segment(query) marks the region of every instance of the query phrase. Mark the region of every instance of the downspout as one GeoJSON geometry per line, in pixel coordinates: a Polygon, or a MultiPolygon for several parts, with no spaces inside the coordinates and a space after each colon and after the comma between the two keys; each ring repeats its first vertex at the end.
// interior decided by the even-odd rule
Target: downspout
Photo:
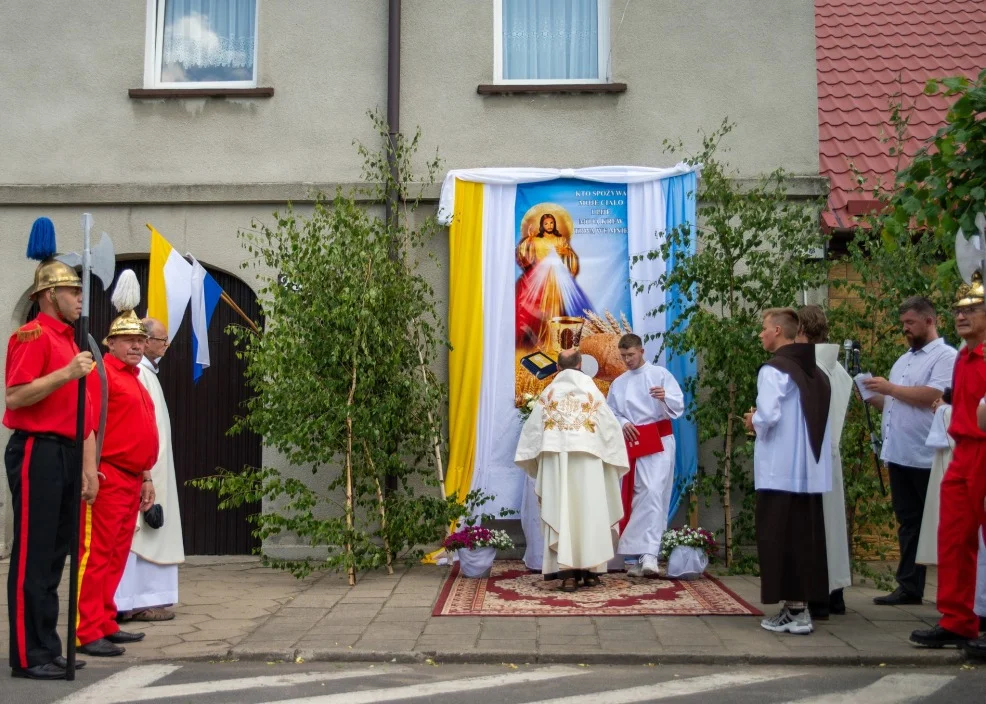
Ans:
{"type": "MultiPolygon", "coordinates": [[[[387,99],[387,113],[388,135],[387,156],[390,174],[390,179],[385,197],[385,219],[392,233],[396,231],[398,223],[399,176],[396,155],[397,139],[400,129],[400,86],[401,0],[389,0],[388,23],[387,99]]],[[[397,476],[387,475],[385,479],[385,488],[388,494],[396,490],[398,487],[397,476]]],[[[395,259],[399,256],[397,239],[392,237],[390,244],[390,258],[395,259]]]]}
{"type": "MultiPolygon", "coordinates": [[[[397,226],[398,200],[400,195],[397,188],[399,182],[396,155],[397,136],[400,130],[400,65],[401,31],[401,0],[389,0],[388,27],[387,105],[388,143],[387,154],[391,181],[386,193],[385,210],[387,223],[392,229],[397,226]]],[[[397,254],[394,250],[393,257],[397,254]]]]}

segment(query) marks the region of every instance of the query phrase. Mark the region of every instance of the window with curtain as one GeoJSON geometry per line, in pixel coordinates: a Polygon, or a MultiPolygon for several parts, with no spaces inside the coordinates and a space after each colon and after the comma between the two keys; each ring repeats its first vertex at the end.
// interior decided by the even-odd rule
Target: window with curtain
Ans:
{"type": "Polygon", "coordinates": [[[608,0],[495,0],[497,34],[496,78],[503,81],[584,82],[601,82],[608,78],[605,66],[608,53],[608,0]]]}
{"type": "Polygon", "coordinates": [[[152,69],[156,86],[196,87],[205,85],[256,86],[257,0],[150,0],[155,3],[153,49],[155,60],[152,69]]]}

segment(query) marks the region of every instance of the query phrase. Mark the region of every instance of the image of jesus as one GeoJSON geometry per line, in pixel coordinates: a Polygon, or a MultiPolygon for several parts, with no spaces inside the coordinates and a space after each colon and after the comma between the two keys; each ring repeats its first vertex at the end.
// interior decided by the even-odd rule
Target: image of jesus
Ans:
{"type": "Polygon", "coordinates": [[[536,232],[532,226],[517,246],[516,259],[522,273],[518,279],[516,291],[516,343],[519,348],[532,350],[546,347],[549,334],[548,322],[553,318],[561,316],[583,317],[585,310],[593,310],[590,301],[575,280],[579,272],[579,259],[571,244],[571,233],[559,232],[556,217],[550,213],[543,213],[540,218],[536,232]]]}

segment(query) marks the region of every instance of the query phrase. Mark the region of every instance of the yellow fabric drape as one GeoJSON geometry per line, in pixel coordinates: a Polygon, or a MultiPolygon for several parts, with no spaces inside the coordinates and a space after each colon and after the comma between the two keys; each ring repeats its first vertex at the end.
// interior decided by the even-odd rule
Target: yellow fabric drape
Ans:
{"type": "MultiPolygon", "coordinates": [[[[456,180],[453,218],[449,238],[449,337],[452,349],[449,353],[449,454],[445,485],[447,496],[457,496],[462,502],[470,491],[474,469],[483,351],[483,259],[482,255],[483,233],[483,184],[456,180]]],[[[425,562],[434,563],[445,550],[439,549],[426,557],[425,562]]]]}

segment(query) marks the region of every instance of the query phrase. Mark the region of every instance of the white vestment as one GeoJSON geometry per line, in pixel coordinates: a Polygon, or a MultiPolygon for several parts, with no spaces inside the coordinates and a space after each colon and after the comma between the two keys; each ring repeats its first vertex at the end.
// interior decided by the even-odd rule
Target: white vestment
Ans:
{"type": "Polygon", "coordinates": [[[174,604],[178,602],[177,583],[178,565],[185,560],[173,455],[170,416],[156,369],[150,360],[143,358],[140,364],[138,378],[148,391],[154,406],[159,438],[159,452],[157,461],[150,471],[155,490],[155,502],[162,506],[164,521],[162,528],[154,529],[147,526],[142,514],[138,513],[131,551],[124,574],[116,593],[115,599],[118,611],[122,611],[174,604]]]}
{"type": "MultiPolygon", "coordinates": [[[[754,448],[754,480],[756,490],[773,490],[797,493],[814,493],[823,494],[832,490],[832,452],[822,452],[817,462],[811,448],[806,420],[801,407],[799,388],[789,375],[769,365],[763,365],[758,374],[758,391],[753,423],[757,436],[754,448]]],[[[830,427],[827,423],[822,447],[831,448],[830,427]]]]}
{"type": "MultiPolygon", "coordinates": [[[[662,438],[664,451],[636,459],[633,495],[630,518],[620,538],[617,552],[628,556],[648,554],[656,556],[660,554],[661,541],[670,519],[668,513],[674,484],[675,440],[671,435],[662,438]]],[[[621,427],[628,422],[636,426],[678,418],[684,411],[684,396],[674,376],[664,368],[645,362],[640,368],[625,372],[612,382],[607,400],[621,427]],[[665,400],[659,400],[652,397],[649,392],[652,387],[662,387],[665,391],[665,400]]]]}
{"type": "Polygon", "coordinates": [[[853,383],[852,377],[838,362],[840,347],[835,344],[816,344],[815,349],[817,366],[829,377],[831,390],[828,425],[832,451],[832,490],[823,494],[823,510],[825,527],[827,559],[830,592],[850,586],[852,579],[847,530],[843,476],[841,457],[841,440],[848,404],[851,398],[853,383]]]}
{"type": "Polygon", "coordinates": [[[541,504],[542,535],[544,548],[542,573],[551,574],[562,570],[577,569],[606,572],[608,561],[613,557],[612,528],[623,518],[619,479],[629,468],[620,426],[606,404],[605,399],[589,377],[576,370],[562,370],[541,394],[539,402],[523,427],[514,460],[527,474],[536,478],[535,490],[541,504]]]}
{"type": "Polygon", "coordinates": [[[943,403],[936,410],[925,442],[926,446],[934,449],[934,453],[925,502],[915,560],[918,564],[929,565],[938,565],[937,540],[940,511],[940,486],[954,450],[955,442],[948,434],[947,430],[951,420],[952,406],[943,403]]]}

